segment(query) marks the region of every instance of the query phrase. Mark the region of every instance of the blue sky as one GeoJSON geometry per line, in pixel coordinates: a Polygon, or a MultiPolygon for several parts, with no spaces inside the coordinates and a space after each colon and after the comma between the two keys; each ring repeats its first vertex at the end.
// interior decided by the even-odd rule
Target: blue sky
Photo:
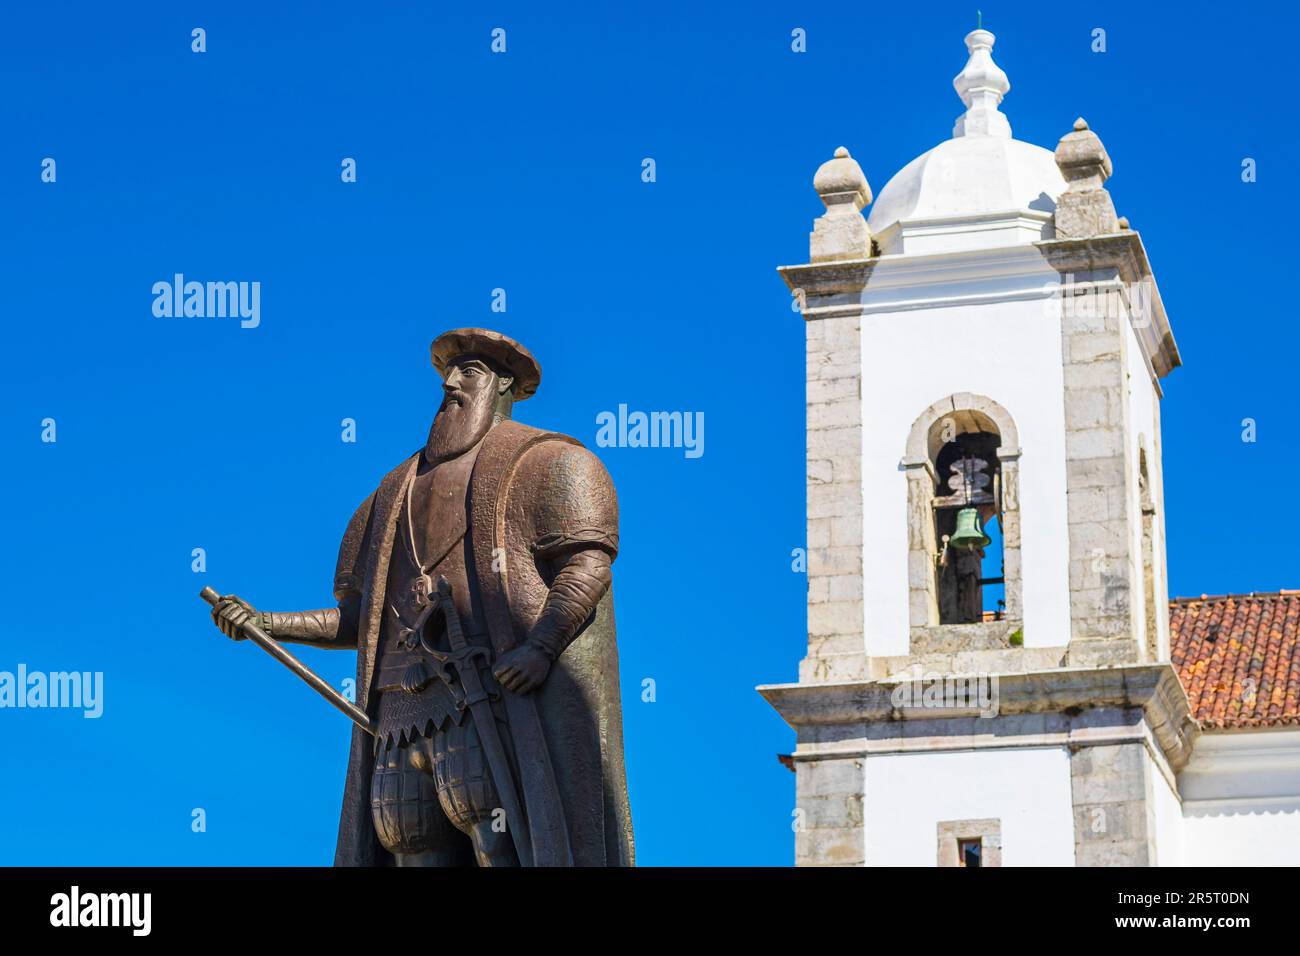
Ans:
{"type": "MultiPolygon", "coordinates": [[[[615,567],[629,778],[642,864],[789,864],[794,777],[774,760],[794,737],[752,687],[793,678],[805,645],[804,577],[791,571],[790,550],[804,544],[803,330],[774,267],[806,260],[810,221],[821,209],[810,178],[837,145],[849,146],[877,192],[910,159],[948,136],[961,107],[951,87],[976,13],[970,5],[756,4],[547,5],[149,3],[115,6],[51,2],[11,7],[0,30],[0,257],[7,346],[0,361],[0,421],[7,546],[0,557],[0,669],[104,671],[105,714],[95,721],[70,711],[0,711],[0,864],[324,864],[331,861],[348,737],[347,722],[256,648],[219,637],[196,593],[206,583],[272,610],[326,606],[339,534],[383,473],[422,443],[438,396],[427,343],[446,327],[486,324],[521,339],[541,360],[544,384],[516,417],[594,442],[597,413],[618,408],[704,412],[706,454],[688,460],[680,449],[599,449],[621,493],[623,551],[615,567]],[[178,272],[195,279],[260,281],[262,323],[153,317],[151,285],[178,272]],[[507,30],[507,53],[489,52],[492,28],[507,30]],[[357,159],[358,182],[340,182],[342,158],[357,159]],[[190,52],[192,28],[207,29],[207,53],[190,52]],[[40,182],[42,158],[57,160],[57,183],[40,182]],[[340,441],[341,419],[356,419],[358,442],[340,441]],[[793,28],[807,30],[808,53],[790,51],[793,28]],[[194,547],[207,549],[207,574],[191,572],[194,547]],[[41,442],[42,419],[56,419],[58,442],[41,442]],[[507,312],[491,312],[492,289],[507,290],[507,312]],[[192,809],[206,810],[207,832],[191,832],[192,809]],[[643,158],[656,160],[657,182],[641,182],[643,158]],[[656,702],[639,699],[645,677],[657,683],[656,702]]],[[[1187,4],[1174,15],[1101,5],[998,4],[982,14],[1013,87],[1003,107],[1018,138],[1051,147],[1084,114],[1115,161],[1112,196],[1145,240],[1186,365],[1164,381],[1163,427],[1171,591],[1180,595],[1300,587],[1288,499],[1295,458],[1294,173],[1293,15],[1187,4]],[[1244,157],[1258,161],[1258,182],[1240,181],[1244,157]],[[1090,52],[1095,27],[1107,30],[1107,53],[1090,52]],[[1240,441],[1245,417],[1257,419],[1258,441],[1240,441]]],[[[336,683],[353,672],[353,655],[304,650],[304,660],[336,683]]]]}

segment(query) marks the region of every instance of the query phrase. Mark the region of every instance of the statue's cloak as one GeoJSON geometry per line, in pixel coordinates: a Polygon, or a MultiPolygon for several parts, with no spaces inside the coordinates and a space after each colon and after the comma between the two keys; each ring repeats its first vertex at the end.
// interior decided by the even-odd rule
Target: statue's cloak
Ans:
{"type": "MultiPolygon", "coordinates": [[[[514,768],[528,818],[534,856],[539,865],[632,866],[632,832],[625,777],[618,664],[611,590],[554,665],[540,690],[522,697],[503,691],[516,760],[514,768]]],[[[613,555],[617,550],[617,501],[610,478],[597,458],[571,438],[506,420],[492,427],[479,450],[467,492],[468,529],[473,557],[472,590],[488,624],[496,655],[522,641],[541,612],[551,580],[550,560],[575,547],[602,547],[613,555]]],[[[391,555],[402,503],[419,462],[419,452],[391,471],[352,517],[340,549],[334,592],[339,601],[359,595],[356,693],[358,706],[373,716],[376,697],[372,687],[384,613],[391,555]]],[[[373,737],[354,726],[344,791],[335,861],[338,866],[390,865],[394,860],[379,843],[371,818],[370,783],[374,760],[373,737]]]]}

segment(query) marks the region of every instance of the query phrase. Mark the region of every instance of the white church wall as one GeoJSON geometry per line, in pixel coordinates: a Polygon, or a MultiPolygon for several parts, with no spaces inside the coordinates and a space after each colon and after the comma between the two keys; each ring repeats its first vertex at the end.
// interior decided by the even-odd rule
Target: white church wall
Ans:
{"type": "Polygon", "coordinates": [[[1182,807],[1178,796],[1166,777],[1158,769],[1152,760],[1149,770],[1151,779],[1156,855],[1156,865],[1174,867],[1185,865],[1185,853],[1184,849],[1185,831],[1182,807]]]}
{"type": "Polygon", "coordinates": [[[1198,866],[1295,866],[1300,848],[1300,807],[1289,811],[1254,809],[1208,811],[1193,808],[1186,818],[1186,865],[1198,866]]]}
{"type": "MultiPolygon", "coordinates": [[[[960,302],[950,305],[866,314],[862,319],[863,481],[864,523],[863,569],[865,632],[868,655],[903,655],[909,651],[907,501],[906,479],[899,465],[911,425],[932,403],[954,393],[969,392],[985,396],[1004,406],[1017,423],[1023,455],[1019,462],[1025,646],[1060,646],[1069,639],[1068,546],[1066,525],[1063,379],[1060,324],[1050,300],[1023,298],[997,302],[960,302]]],[[[1025,278],[1021,291],[1042,290],[1045,277],[1025,278]]],[[[944,298],[960,298],[965,289],[944,288],[944,298]]]]}
{"type": "Polygon", "coordinates": [[[1062,747],[871,756],[866,760],[864,817],[867,865],[936,866],[938,825],[946,821],[986,819],[1000,820],[1002,866],[1074,866],[1074,842],[1069,755],[1062,747]]]}
{"type": "Polygon", "coordinates": [[[1207,733],[1198,738],[1191,759],[1179,776],[1185,827],[1185,862],[1189,865],[1223,866],[1230,865],[1294,866],[1300,845],[1300,731],[1290,729],[1207,733]]]}

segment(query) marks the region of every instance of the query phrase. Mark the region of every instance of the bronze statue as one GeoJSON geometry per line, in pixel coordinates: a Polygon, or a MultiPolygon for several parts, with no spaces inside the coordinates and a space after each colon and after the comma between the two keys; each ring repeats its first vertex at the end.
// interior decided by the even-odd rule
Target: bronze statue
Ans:
{"type": "Polygon", "coordinates": [[[471,328],[447,332],[432,342],[432,362],[443,377],[443,397],[424,447],[388,474],[350,520],[340,548],[334,587],[338,607],[294,613],[261,613],[236,596],[204,591],[219,629],[232,638],[252,637],[355,719],[335,860],[335,865],[633,865],[632,833],[625,779],[610,567],[619,549],[616,492],[601,462],[574,439],[511,421],[513,404],[534,395],[542,375],[537,361],[520,343],[493,331],[471,328]],[[355,706],[341,697],[278,645],[278,641],[358,650],[355,706]]]}

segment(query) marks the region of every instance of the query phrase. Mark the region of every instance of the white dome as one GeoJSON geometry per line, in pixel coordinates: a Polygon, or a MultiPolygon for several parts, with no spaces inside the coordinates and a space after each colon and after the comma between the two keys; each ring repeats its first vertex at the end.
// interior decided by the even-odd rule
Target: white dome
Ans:
{"type": "Polygon", "coordinates": [[[1026,220],[1026,225],[1038,220],[1048,229],[1057,198],[1067,187],[1051,151],[1035,145],[1004,137],[967,135],[947,140],[912,161],[885,184],[869,213],[868,228],[886,252],[902,252],[903,239],[923,228],[926,235],[936,235],[937,220],[966,220],[950,225],[968,233],[982,220],[992,226],[1012,218],[1026,220]]]}
{"type": "Polygon", "coordinates": [[[1051,238],[1056,199],[1068,187],[1050,150],[1011,138],[1010,123],[998,107],[1011,86],[1004,72],[992,61],[993,34],[979,28],[964,39],[971,57],[952,83],[968,110],[956,122],[953,137],[913,160],[886,184],[868,215],[868,227],[883,254],[943,252],[977,248],[990,248],[1051,238]]]}

